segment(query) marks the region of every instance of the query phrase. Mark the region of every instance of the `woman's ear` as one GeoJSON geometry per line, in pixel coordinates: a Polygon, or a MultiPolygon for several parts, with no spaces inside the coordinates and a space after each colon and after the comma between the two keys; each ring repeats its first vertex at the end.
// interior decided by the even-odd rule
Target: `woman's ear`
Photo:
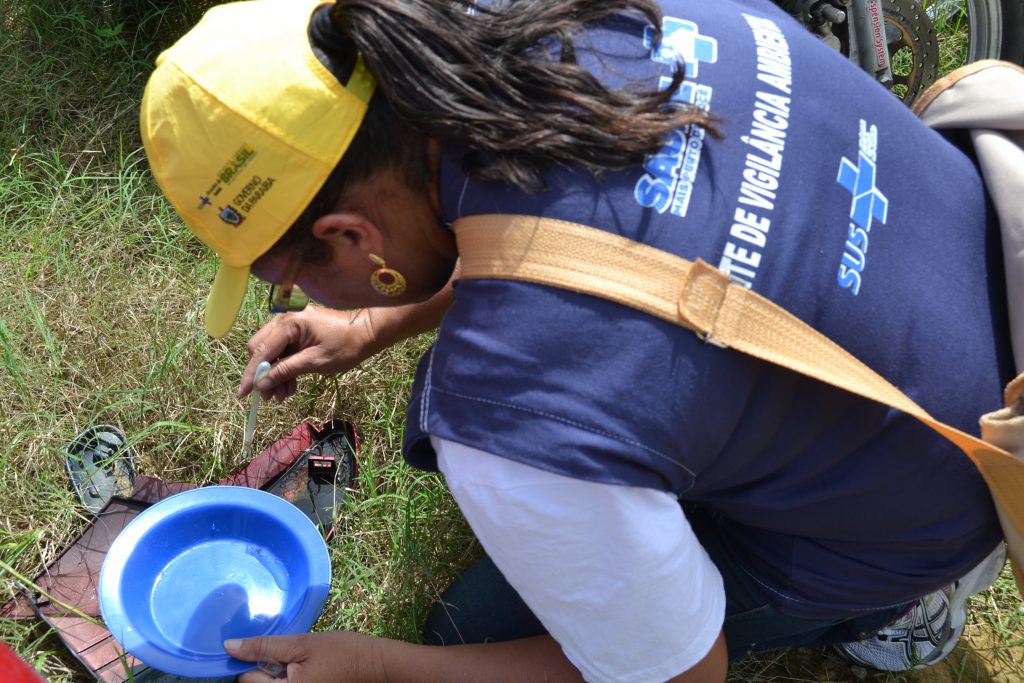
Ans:
{"type": "Polygon", "coordinates": [[[383,234],[377,225],[362,213],[350,211],[336,211],[321,216],[313,223],[312,230],[313,235],[330,247],[333,253],[359,259],[365,261],[369,253],[381,253],[383,242],[383,234]]]}

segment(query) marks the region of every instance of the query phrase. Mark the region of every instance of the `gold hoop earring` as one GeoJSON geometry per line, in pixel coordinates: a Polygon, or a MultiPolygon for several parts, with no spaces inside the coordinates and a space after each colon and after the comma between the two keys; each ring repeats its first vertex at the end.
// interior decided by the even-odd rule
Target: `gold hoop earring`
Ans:
{"type": "Polygon", "coordinates": [[[395,297],[403,294],[406,289],[406,282],[404,277],[396,270],[387,267],[383,258],[371,253],[368,258],[375,264],[380,267],[372,273],[370,279],[371,286],[379,293],[384,296],[391,297],[395,297]]]}

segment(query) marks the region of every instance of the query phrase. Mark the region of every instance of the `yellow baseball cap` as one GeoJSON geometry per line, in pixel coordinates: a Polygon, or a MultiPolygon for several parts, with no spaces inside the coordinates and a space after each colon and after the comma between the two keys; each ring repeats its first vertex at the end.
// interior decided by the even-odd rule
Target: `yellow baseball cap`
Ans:
{"type": "Polygon", "coordinates": [[[250,0],[211,8],[197,25],[158,58],[143,97],[140,118],[143,143],[157,183],[192,232],[218,254],[221,260],[205,309],[207,332],[216,339],[229,332],[245,297],[251,264],[276,242],[308,206],[342,156],[360,126],[376,84],[359,57],[348,83],[343,86],[317,58],[310,44],[308,31],[313,11],[327,3],[322,0],[250,0]]]}

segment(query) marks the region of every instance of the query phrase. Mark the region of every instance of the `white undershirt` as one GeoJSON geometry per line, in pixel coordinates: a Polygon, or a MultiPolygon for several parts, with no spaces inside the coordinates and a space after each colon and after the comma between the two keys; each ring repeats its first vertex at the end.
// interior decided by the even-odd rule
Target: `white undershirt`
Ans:
{"type": "Polygon", "coordinates": [[[660,683],[687,670],[704,658],[717,638],[724,620],[725,598],[721,576],[694,535],[677,500],[669,493],[650,489],[600,484],[557,475],[450,441],[431,437],[440,468],[454,497],[486,552],[589,683],[660,683]]]}

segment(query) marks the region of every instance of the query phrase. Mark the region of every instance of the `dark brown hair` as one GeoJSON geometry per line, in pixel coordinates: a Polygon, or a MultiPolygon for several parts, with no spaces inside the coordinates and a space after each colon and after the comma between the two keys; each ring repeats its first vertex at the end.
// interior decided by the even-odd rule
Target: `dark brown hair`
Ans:
{"type": "Polygon", "coordinates": [[[539,189],[542,171],[554,166],[578,166],[600,176],[602,171],[635,167],[661,146],[667,133],[689,122],[708,123],[705,112],[670,101],[683,78],[683,70],[677,68],[674,82],[663,90],[635,87],[610,89],[576,62],[574,42],[586,28],[619,15],[630,15],[640,24],[654,26],[660,39],[661,11],[654,0],[518,0],[481,6],[467,0],[338,0],[331,12],[335,23],[362,53],[383,94],[400,119],[419,132],[466,147],[465,171],[477,179],[514,184],[525,189],[539,189]]]}
{"type": "MultiPolygon", "coordinates": [[[[670,99],[683,80],[684,68],[678,63],[672,82],[661,91],[635,85],[610,89],[576,61],[575,42],[588,27],[623,15],[655,29],[655,41],[660,39],[661,11],[654,0],[498,0],[484,7],[467,0],[338,0],[329,11],[333,26],[314,19],[310,35],[317,54],[344,83],[359,52],[378,84],[364,122],[335,172],[292,232],[316,218],[336,200],[346,186],[388,166],[401,170],[412,183],[424,181],[423,139],[428,136],[464,149],[463,170],[476,179],[511,184],[532,192],[543,188],[542,173],[554,167],[580,167],[599,177],[603,172],[635,167],[663,145],[666,134],[688,123],[703,124],[715,135],[712,118],[705,111],[670,99]]],[[[290,234],[275,246],[275,250],[295,241],[290,234]]]]}

